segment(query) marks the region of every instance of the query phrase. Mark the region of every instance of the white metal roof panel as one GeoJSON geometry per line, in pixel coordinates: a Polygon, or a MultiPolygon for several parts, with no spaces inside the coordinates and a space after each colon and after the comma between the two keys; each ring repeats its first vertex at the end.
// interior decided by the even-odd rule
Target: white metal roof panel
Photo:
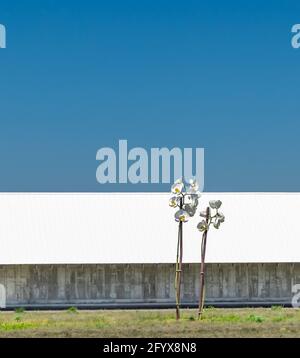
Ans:
{"type": "MultiPolygon", "coordinates": [[[[177,233],[177,225],[173,218],[175,210],[168,206],[169,194],[153,193],[1,193],[0,197],[0,264],[81,263],[165,263],[175,262],[177,233]]],[[[222,211],[227,218],[220,230],[212,229],[209,233],[207,251],[207,262],[300,262],[300,228],[298,214],[300,206],[300,193],[204,193],[200,200],[200,207],[204,209],[210,199],[220,199],[223,203],[222,211]]],[[[184,262],[199,262],[200,254],[200,234],[195,227],[200,219],[198,215],[184,225],[184,262]]]]}

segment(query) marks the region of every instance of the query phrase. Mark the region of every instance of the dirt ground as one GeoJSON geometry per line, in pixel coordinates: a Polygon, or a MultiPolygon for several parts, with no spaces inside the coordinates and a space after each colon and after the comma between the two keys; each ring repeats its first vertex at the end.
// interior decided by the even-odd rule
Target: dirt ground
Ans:
{"type": "Polygon", "coordinates": [[[0,312],[0,337],[112,337],[139,337],[154,338],[169,337],[180,338],[189,337],[193,338],[198,337],[300,337],[300,310],[275,306],[270,308],[225,309],[207,308],[201,321],[197,320],[195,310],[182,309],[182,319],[176,322],[174,310],[97,310],[85,311],[72,308],[65,311],[24,311],[20,309],[14,312],[0,312]]]}

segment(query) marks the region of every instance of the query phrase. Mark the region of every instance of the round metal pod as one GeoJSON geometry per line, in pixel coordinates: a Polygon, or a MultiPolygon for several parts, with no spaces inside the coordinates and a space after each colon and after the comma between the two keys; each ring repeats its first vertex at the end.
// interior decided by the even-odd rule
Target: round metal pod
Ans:
{"type": "Polygon", "coordinates": [[[213,200],[209,201],[209,204],[212,209],[219,209],[221,207],[222,203],[220,200],[213,200]]]}

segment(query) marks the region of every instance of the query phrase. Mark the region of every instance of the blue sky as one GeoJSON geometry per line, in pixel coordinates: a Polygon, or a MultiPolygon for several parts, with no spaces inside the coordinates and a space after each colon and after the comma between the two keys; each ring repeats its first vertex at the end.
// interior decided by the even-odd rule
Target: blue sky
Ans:
{"type": "Polygon", "coordinates": [[[127,139],[130,147],[205,147],[205,191],[300,191],[299,141],[300,127],[300,51],[291,47],[291,26],[300,22],[300,1],[166,1],[162,0],[142,1],[91,1],[43,0],[11,1],[0,0],[0,23],[5,25],[7,30],[7,48],[0,51],[0,191],[61,191],[166,190],[163,186],[142,187],[103,186],[97,183],[95,175],[98,164],[95,159],[97,150],[106,146],[115,147],[120,139],[127,139]]]}

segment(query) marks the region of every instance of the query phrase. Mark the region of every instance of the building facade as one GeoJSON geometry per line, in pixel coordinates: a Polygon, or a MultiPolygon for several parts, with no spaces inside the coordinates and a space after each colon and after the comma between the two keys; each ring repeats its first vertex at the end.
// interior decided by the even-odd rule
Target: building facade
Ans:
{"type": "MultiPolygon", "coordinates": [[[[8,308],[23,307],[27,308],[102,307],[174,307],[174,280],[177,231],[177,225],[173,218],[174,212],[168,205],[168,194],[79,194],[51,193],[31,194],[0,194],[0,212],[1,216],[0,233],[0,306],[8,308]]],[[[204,209],[210,199],[222,199],[226,221],[221,229],[209,232],[207,249],[206,288],[207,304],[216,306],[269,305],[278,304],[291,305],[297,286],[300,282],[300,231],[296,221],[291,220],[291,216],[300,205],[300,194],[208,193],[201,197],[199,206],[204,209]]],[[[197,305],[199,293],[200,247],[201,236],[195,227],[200,218],[196,217],[184,225],[184,259],[182,293],[182,305],[190,307],[197,305]]]]}

